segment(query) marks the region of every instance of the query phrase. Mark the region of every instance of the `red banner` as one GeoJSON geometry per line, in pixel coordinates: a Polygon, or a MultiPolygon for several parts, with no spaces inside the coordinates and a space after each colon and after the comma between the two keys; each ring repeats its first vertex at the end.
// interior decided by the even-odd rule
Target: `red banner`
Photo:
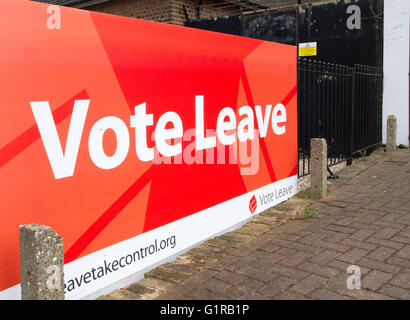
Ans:
{"type": "Polygon", "coordinates": [[[0,145],[0,237],[0,297],[18,297],[19,269],[19,225],[33,222],[50,226],[63,237],[66,268],[66,293],[69,298],[82,297],[136,272],[255,215],[296,193],[297,153],[296,47],[199,30],[67,8],[51,6],[29,1],[3,0],[0,5],[0,67],[0,120],[1,124],[0,145]],[[98,269],[111,255],[119,263],[118,271],[98,269]],[[121,253],[120,246],[132,240],[136,247],[133,254],[121,253]],[[50,17],[59,23],[50,24],[50,17]],[[91,277],[86,276],[89,265],[91,277]]]}

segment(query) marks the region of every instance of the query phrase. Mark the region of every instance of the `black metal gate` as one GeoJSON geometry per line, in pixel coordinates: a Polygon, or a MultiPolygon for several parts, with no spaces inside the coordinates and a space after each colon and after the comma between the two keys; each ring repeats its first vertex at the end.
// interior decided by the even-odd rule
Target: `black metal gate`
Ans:
{"type": "Polygon", "coordinates": [[[328,165],[332,166],[343,161],[350,163],[354,155],[378,146],[382,139],[382,105],[383,71],[379,68],[360,65],[356,65],[352,68],[346,66],[302,58],[298,58],[298,128],[299,168],[298,173],[299,177],[304,176],[310,173],[310,138],[325,138],[328,144],[328,165]]]}

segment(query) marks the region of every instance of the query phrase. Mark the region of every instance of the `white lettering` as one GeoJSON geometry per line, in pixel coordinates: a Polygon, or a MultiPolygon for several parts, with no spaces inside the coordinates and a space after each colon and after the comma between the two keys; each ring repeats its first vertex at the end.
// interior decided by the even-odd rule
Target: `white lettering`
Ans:
{"type": "Polygon", "coordinates": [[[272,113],[272,128],[275,134],[277,135],[281,135],[285,133],[286,131],[286,126],[284,125],[280,127],[279,128],[278,124],[286,122],[287,120],[286,110],[283,104],[277,104],[274,109],[272,113]]]}
{"type": "Polygon", "coordinates": [[[85,121],[90,100],[75,100],[74,106],[68,133],[66,144],[65,152],[63,153],[60,141],[48,101],[36,102],[30,102],[31,107],[49,160],[53,172],[56,179],[59,179],[72,176],[74,172],[77,157],[80,144],[85,121]]]}
{"type": "Polygon", "coordinates": [[[236,139],[235,138],[235,134],[233,133],[228,135],[224,132],[230,130],[235,130],[236,128],[236,117],[234,112],[232,108],[227,107],[223,109],[222,109],[218,116],[217,121],[217,136],[220,142],[225,145],[230,145],[234,143],[236,139]],[[227,121],[225,121],[225,117],[229,117],[227,121]]]}
{"type": "Polygon", "coordinates": [[[116,167],[122,163],[128,154],[129,148],[129,133],[127,127],[123,121],[117,117],[109,116],[110,117],[105,117],[97,121],[92,128],[89,137],[89,153],[92,160],[96,166],[102,169],[111,169],[116,167]],[[116,150],[112,156],[107,156],[104,151],[103,144],[103,137],[106,130],[110,129],[113,130],[116,136],[117,144],[116,150]]]}

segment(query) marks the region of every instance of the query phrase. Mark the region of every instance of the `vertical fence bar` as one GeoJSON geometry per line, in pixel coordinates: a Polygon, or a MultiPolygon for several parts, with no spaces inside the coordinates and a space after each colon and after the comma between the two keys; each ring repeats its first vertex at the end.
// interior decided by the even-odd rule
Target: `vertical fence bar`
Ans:
{"type": "Polygon", "coordinates": [[[328,145],[328,160],[330,157],[330,161],[328,161],[328,166],[332,165],[333,158],[332,160],[334,142],[333,139],[333,130],[334,116],[337,111],[336,108],[334,101],[335,95],[334,87],[334,83],[335,65],[333,64],[329,64],[329,73],[330,71],[329,78],[329,103],[327,107],[327,110],[334,110],[334,112],[328,112],[328,123],[327,125],[329,138],[330,142],[328,145]]]}
{"type": "MultiPolygon", "coordinates": [[[[327,102],[325,106],[326,118],[325,129],[326,127],[326,135],[322,138],[332,139],[332,135],[331,126],[332,119],[331,114],[334,112],[329,112],[333,106],[332,103],[332,88],[333,80],[332,82],[333,72],[333,65],[329,63],[327,63],[327,70],[328,74],[327,79],[327,102]]],[[[328,146],[327,150],[330,151],[328,146]]]]}
{"type": "Polygon", "coordinates": [[[341,85],[340,85],[343,80],[342,76],[342,72],[341,65],[338,65],[337,70],[338,75],[337,78],[338,101],[339,114],[340,116],[337,120],[336,136],[337,146],[338,144],[337,153],[337,162],[340,162],[342,158],[342,154],[340,151],[342,145],[343,147],[343,141],[341,138],[341,134],[340,130],[342,119],[344,119],[343,115],[342,98],[341,85]]]}
{"type": "Polygon", "coordinates": [[[373,144],[374,143],[373,124],[373,115],[372,117],[375,108],[374,108],[372,96],[373,91],[372,86],[373,88],[373,77],[371,74],[371,68],[366,66],[365,69],[366,69],[368,88],[367,99],[368,97],[368,106],[367,117],[368,133],[372,133],[367,135],[367,140],[366,145],[369,146],[373,144]]]}
{"type": "Polygon", "coordinates": [[[307,176],[310,172],[308,166],[307,168],[307,163],[310,157],[308,153],[309,147],[307,144],[309,134],[308,132],[309,128],[307,119],[309,118],[309,114],[311,109],[310,87],[311,87],[310,83],[311,73],[311,60],[306,59],[304,60],[305,78],[304,77],[305,84],[304,88],[305,88],[307,94],[304,101],[305,101],[304,120],[304,135],[303,139],[304,143],[303,154],[303,174],[307,176]]]}
{"type": "MultiPolygon", "coordinates": [[[[342,106],[344,122],[348,121],[348,114],[346,105],[347,99],[346,100],[347,89],[346,91],[348,78],[347,76],[346,67],[342,66],[341,70],[342,74],[342,81],[341,85],[342,97],[342,102],[341,106],[342,106]]],[[[342,160],[346,160],[348,158],[346,154],[345,153],[347,143],[347,139],[343,139],[343,143],[341,146],[340,153],[341,151],[342,160]]],[[[339,129],[340,131],[340,135],[341,139],[346,136],[346,130],[343,130],[343,126],[341,125],[339,129]]]]}
{"type": "MultiPolygon", "coordinates": [[[[344,121],[346,121],[346,117],[345,100],[345,95],[346,93],[344,89],[344,85],[346,80],[344,72],[344,67],[340,65],[340,72],[341,74],[339,83],[340,97],[341,101],[340,102],[340,107],[342,111],[344,121]]],[[[345,160],[344,149],[345,151],[344,146],[346,143],[345,139],[341,138],[343,137],[343,128],[341,122],[339,125],[338,131],[339,141],[341,142],[339,150],[340,158],[341,161],[345,160]]]]}
{"type": "MultiPolygon", "coordinates": [[[[317,96],[318,76],[317,61],[313,60],[311,66],[311,71],[313,78],[313,83],[314,81],[312,96],[313,97],[311,107],[311,112],[309,113],[308,124],[309,131],[308,132],[308,138],[309,142],[312,137],[312,129],[314,125],[315,121],[317,106],[317,96]]],[[[310,158],[309,156],[308,166],[308,170],[309,174],[311,171],[311,167],[310,158]]],[[[310,156],[310,151],[309,154],[310,156]]]]}
{"type": "Polygon", "coordinates": [[[355,69],[350,69],[349,74],[349,87],[348,85],[349,92],[350,108],[348,108],[349,113],[348,114],[348,121],[347,125],[349,134],[348,135],[349,139],[347,144],[348,148],[346,153],[347,157],[347,164],[348,166],[352,165],[353,158],[354,144],[354,119],[356,92],[356,74],[355,69]]]}
{"type": "Polygon", "coordinates": [[[306,124],[305,120],[306,118],[306,114],[308,111],[309,106],[306,102],[306,73],[309,71],[305,71],[308,69],[308,65],[306,59],[302,59],[302,70],[303,68],[302,75],[303,75],[302,82],[302,87],[304,92],[303,97],[303,105],[302,103],[303,109],[303,114],[302,112],[303,118],[303,132],[302,130],[303,135],[302,139],[303,143],[302,154],[303,156],[302,161],[302,174],[304,175],[306,174],[305,163],[306,152],[307,148],[306,141],[306,124]]]}
{"type": "MultiPolygon", "coordinates": [[[[356,100],[355,117],[356,121],[359,121],[360,117],[360,106],[361,108],[360,93],[359,95],[361,87],[360,79],[359,68],[356,64],[354,68],[355,72],[355,87],[357,95],[356,96],[356,100]]],[[[361,136],[360,127],[355,123],[354,130],[355,144],[354,148],[355,147],[359,144],[360,134],[361,136]]]]}
{"type": "Polygon", "coordinates": [[[366,121],[365,123],[366,115],[366,107],[367,103],[366,98],[366,91],[367,93],[366,86],[366,81],[365,76],[363,73],[363,68],[364,67],[360,66],[360,70],[361,76],[360,74],[361,82],[361,91],[357,93],[360,94],[361,98],[361,115],[359,124],[361,129],[361,133],[360,138],[361,138],[360,149],[365,145],[366,131],[366,121]]]}
{"type": "Polygon", "coordinates": [[[371,144],[376,144],[377,142],[377,127],[376,123],[377,115],[377,110],[378,106],[377,106],[375,97],[376,95],[376,83],[375,70],[369,70],[369,72],[371,72],[370,76],[371,82],[370,88],[371,92],[370,95],[371,103],[370,101],[371,109],[371,116],[370,114],[371,120],[371,131],[372,133],[371,144]]]}

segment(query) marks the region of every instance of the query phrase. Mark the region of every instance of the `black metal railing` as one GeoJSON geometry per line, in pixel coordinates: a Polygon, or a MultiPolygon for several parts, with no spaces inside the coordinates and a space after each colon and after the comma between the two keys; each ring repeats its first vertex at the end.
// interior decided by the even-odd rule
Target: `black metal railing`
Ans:
{"type": "Polygon", "coordinates": [[[350,162],[354,154],[376,146],[381,142],[381,130],[383,73],[381,69],[365,66],[357,65],[353,68],[346,66],[334,64],[299,57],[298,64],[298,131],[299,165],[298,176],[302,177],[310,173],[310,138],[325,138],[328,145],[328,167],[344,161],[350,162]]]}
{"type": "Polygon", "coordinates": [[[355,98],[353,122],[353,135],[354,139],[353,144],[353,155],[357,154],[365,150],[376,147],[382,142],[382,110],[383,88],[383,69],[360,65],[355,65],[354,70],[354,75],[355,81],[354,86],[355,98]]]}

